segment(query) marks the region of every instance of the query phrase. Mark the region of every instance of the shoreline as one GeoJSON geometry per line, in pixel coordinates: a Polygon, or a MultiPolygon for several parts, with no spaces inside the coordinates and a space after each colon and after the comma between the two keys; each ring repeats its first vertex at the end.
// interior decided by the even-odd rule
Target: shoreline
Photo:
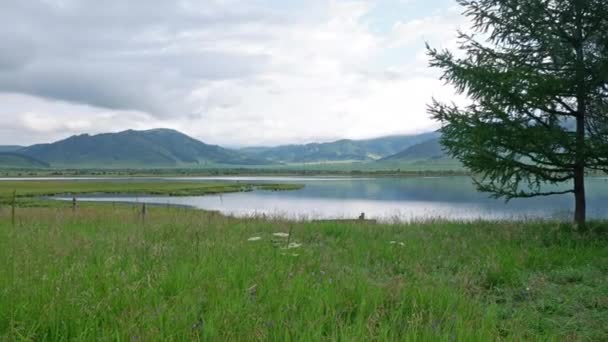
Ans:
{"type": "MultiPolygon", "coordinates": [[[[370,177],[377,178],[442,177],[474,177],[472,173],[466,170],[335,170],[304,170],[282,169],[246,169],[237,168],[233,169],[207,169],[203,170],[189,169],[59,169],[0,169],[0,180],[41,179],[81,179],[86,180],[124,178],[140,179],[151,178],[185,178],[220,177],[224,178],[237,177],[308,177],[312,178],[319,177],[333,177],[356,178],[370,177]]],[[[588,178],[608,177],[608,174],[597,172],[587,174],[588,178]]]]}
{"type": "MultiPolygon", "coordinates": [[[[382,217],[371,216],[365,219],[360,219],[355,216],[349,217],[345,216],[329,217],[295,217],[278,213],[254,212],[246,214],[241,214],[214,209],[206,209],[187,204],[150,202],[143,201],[139,202],[124,200],[94,200],[95,196],[91,196],[84,199],[77,199],[77,204],[85,204],[89,208],[118,205],[128,207],[139,207],[144,204],[149,208],[178,208],[205,213],[212,213],[227,218],[246,221],[251,220],[279,221],[296,224],[305,223],[365,224],[376,224],[390,226],[406,226],[436,224],[485,224],[494,225],[517,224],[521,225],[546,224],[566,225],[571,224],[569,216],[559,217],[538,217],[530,216],[486,218],[482,217],[472,218],[449,218],[438,216],[432,217],[401,219],[393,215],[382,217]]],[[[47,203],[62,203],[69,204],[73,199],[57,195],[58,197],[49,196],[36,198],[47,203]]],[[[608,222],[608,219],[590,219],[590,223],[599,223],[608,222]]],[[[80,195],[97,195],[101,198],[105,197],[104,194],[85,194],[80,195]]],[[[222,195],[221,193],[211,193],[203,196],[222,195]]],[[[135,197],[136,195],[122,194],[126,197],[135,197]]],[[[184,196],[165,196],[167,198],[184,196]]],[[[138,194],[143,197],[151,195],[138,194]]]]}
{"type": "Polygon", "coordinates": [[[174,177],[239,176],[329,176],[362,177],[368,176],[383,177],[432,176],[467,176],[472,174],[465,170],[402,170],[398,169],[388,170],[308,170],[286,169],[246,169],[236,168],[234,169],[208,169],[204,170],[188,169],[78,169],[0,169],[0,177],[12,178],[33,177],[97,177],[101,176],[109,178],[114,177],[174,177]]]}

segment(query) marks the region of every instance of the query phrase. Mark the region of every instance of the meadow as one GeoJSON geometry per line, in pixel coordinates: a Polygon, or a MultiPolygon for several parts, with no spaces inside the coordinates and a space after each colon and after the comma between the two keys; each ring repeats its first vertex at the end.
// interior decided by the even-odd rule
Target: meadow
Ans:
{"type": "Polygon", "coordinates": [[[261,218],[239,219],[187,208],[150,207],[143,216],[140,206],[81,203],[75,211],[66,203],[57,202],[53,207],[16,207],[13,225],[9,205],[0,208],[0,263],[5,271],[0,273],[0,340],[12,341],[105,340],[140,341],[165,340],[220,340],[243,341],[337,340],[352,341],[383,340],[430,341],[551,340],[608,340],[608,237],[605,223],[595,222],[587,232],[575,232],[568,224],[552,222],[456,222],[432,221],[404,224],[380,224],[364,221],[320,221],[298,222],[261,218]]]}
{"type": "Polygon", "coordinates": [[[465,175],[470,174],[457,162],[452,160],[438,159],[439,160],[398,162],[385,161],[365,162],[357,161],[337,162],[274,164],[265,166],[247,165],[236,165],[215,164],[201,165],[197,167],[171,168],[126,168],[120,169],[82,168],[3,168],[0,164],[0,177],[48,177],[67,176],[71,177],[86,176],[120,177],[129,176],[214,176],[223,175],[262,176],[314,175],[325,176],[410,176],[431,175],[435,176],[444,175],[465,175]]]}

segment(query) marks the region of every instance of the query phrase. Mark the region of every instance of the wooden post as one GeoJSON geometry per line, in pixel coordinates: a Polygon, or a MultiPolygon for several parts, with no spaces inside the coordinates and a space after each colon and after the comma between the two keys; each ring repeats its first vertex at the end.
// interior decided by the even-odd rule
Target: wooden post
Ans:
{"type": "Polygon", "coordinates": [[[142,206],[141,213],[142,221],[145,221],[146,211],[147,213],[146,204],[147,203],[143,203],[142,206]]]}
{"type": "Polygon", "coordinates": [[[73,197],[72,202],[72,211],[75,212],[77,204],[77,201],[75,197],[73,197]]]}

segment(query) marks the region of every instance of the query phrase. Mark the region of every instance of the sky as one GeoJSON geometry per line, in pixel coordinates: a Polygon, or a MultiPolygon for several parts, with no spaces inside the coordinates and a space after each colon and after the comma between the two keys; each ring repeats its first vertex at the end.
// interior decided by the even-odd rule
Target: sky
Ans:
{"type": "Polygon", "coordinates": [[[443,101],[460,101],[451,88],[439,80],[440,70],[429,69],[424,42],[438,48],[455,48],[457,30],[467,24],[454,0],[48,0],[1,0],[0,5],[0,144],[29,144],[54,141],[74,134],[112,132],[128,129],[174,128],[205,142],[235,147],[330,141],[343,138],[359,139],[395,134],[412,134],[436,129],[438,124],[430,119],[425,108],[433,97],[443,101]]]}

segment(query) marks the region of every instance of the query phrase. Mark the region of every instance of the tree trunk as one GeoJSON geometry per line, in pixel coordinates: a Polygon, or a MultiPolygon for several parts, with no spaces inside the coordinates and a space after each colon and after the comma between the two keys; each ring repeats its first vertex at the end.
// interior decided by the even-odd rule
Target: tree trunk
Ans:
{"type": "Polygon", "coordinates": [[[575,204],[574,223],[580,228],[584,228],[586,223],[586,199],[585,195],[584,172],[584,167],[577,167],[574,172],[574,186],[575,204]]]}
{"type": "Polygon", "coordinates": [[[576,121],[576,165],[574,169],[574,184],[575,206],[574,223],[580,228],[584,228],[586,223],[586,209],[585,178],[585,118],[586,104],[584,98],[579,99],[579,115],[576,121]]]}
{"type": "Polygon", "coordinates": [[[585,124],[586,102],[585,98],[582,95],[578,97],[579,107],[579,114],[576,120],[576,157],[575,155],[576,164],[574,168],[574,183],[575,205],[575,210],[574,223],[580,228],[584,228],[586,223],[586,216],[585,179],[585,168],[586,164],[585,157],[586,153],[585,148],[585,124]]]}
{"type": "Polygon", "coordinates": [[[575,208],[574,223],[580,228],[584,228],[586,223],[586,209],[585,186],[584,181],[585,177],[586,157],[585,134],[586,129],[585,125],[587,108],[587,93],[585,75],[585,58],[583,44],[583,17],[581,0],[575,1],[576,17],[576,41],[575,45],[576,59],[577,99],[578,106],[576,120],[576,139],[575,156],[574,179],[575,208]]]}

